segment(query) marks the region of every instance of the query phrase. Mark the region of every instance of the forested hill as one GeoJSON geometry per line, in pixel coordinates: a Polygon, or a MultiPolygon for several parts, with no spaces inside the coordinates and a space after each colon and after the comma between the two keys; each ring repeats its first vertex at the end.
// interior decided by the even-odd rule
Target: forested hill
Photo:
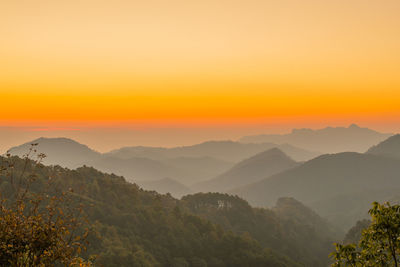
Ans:
{"type": "MultiPolygon", "coordinates": [[[[297,229],[289,221],[280,222],[278,217],[272,216],[272,220],[262,219],[257,220],[257,229],[265,228],[268,233],[265,238],[273,237],[278,240],[276,244],[272,242],[265,242],[249,231],[237,231],[227,224],[219,222],[210,217],[202,216],[189,208],[187,201],[180,201],[173,198],[169,195],[164,195],[140,189],[137,185],[128,183],[121,177],[102,173],[93,168],[83,167],[73,170],[65,169],[58,166],[42,166],[35,170],[38,177],[32,188],[38,191],[43,189],[50,177],[53,186],[63,190],[72,192],[73,196],[82,198],[86,213],[96,235],[91,234],[90,243],[86,256],[93,254],[98,254],[97,264],[105,266],[309,266],[306,261],[301,261],[310,255],[304,254],[284,255],[282,247],[290,247],[293,240],[281,238],[281,234],[287,229],[297,229]],[[280,231],[274,230],[283,226],[280,231]]],[[[23,161],[13,156],[13,173],[18,175],[23,167],[23,161]]],[[[5,193],[9,191],[11,185],[5,177],[1,177],[0,184],[0,190],[5,193]]],[[[254,210],[246,204],[255,217],[274,212],[265,210],[259,211],[254,210]]],[[[295,237],[294,241],[308,247],[309,240],[295,237]]],[[[308,251],[315,257],[321,250],[312,250],[308,251]]],[[[34,164],[30,162],[27,169],[27,173],[31,172],[34,164]]],[[[309,226],[304,234],[314,231],[309,226]]],[[[232,213],[239,218],[243,215],[232,213]]],[[[238,199],[239,203],[247,203],[242,200],[238,199]]],[[[244,222],[243,230],[247,227],[244,222]]],[[[304,231],[301,227],[297,231],[304,231]]],[[[319,264],[313,266],[325,266],[319,264]]],[[[299,236],[304,235],[300,232],[299,236]]]]}
{"type": "Polygon", "coordinates": [[[282,198],[278,200],[276,206],[272,209],[253,208],[244,200],[236,196],[232,196],[227,194],[213,193],[197,193],[199,194],[190,195],[183,197],[179,205],[191,213],[198,215],[222,226],[227,229],[240,234],[248,234],[259,242],[262,246],[272,248],[280,253],[289,257],[308,266],[328,266],[328,256],[332,249],[332,245],[334,238],[339,235],[321,218],[314,212],[297,201],[291,198],[282,198]]]}

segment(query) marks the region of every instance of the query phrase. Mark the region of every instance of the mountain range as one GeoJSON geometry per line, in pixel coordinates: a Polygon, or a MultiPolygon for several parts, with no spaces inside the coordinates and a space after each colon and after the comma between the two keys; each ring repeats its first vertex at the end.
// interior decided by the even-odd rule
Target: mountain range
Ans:
{"type": "MultiPolygon", "coordinates": [[[[185,186],[192,185],[207,180],[224,172],[233,166],[235,161],[239,161],[270,148],[279,147],[298,159],[311,158],[319,154],[311,152],[286,144],[278,146],[270,143],[260,144],[243,144],[231,141],[211,141],[191,146],[171,148],[139,147],[128,147],[101,154],[73,140],[65,138],[40,138],[16,147],[10,148],[9,153],[13,155],[22,156],[28,152],[32,144],[38,144],[35,148],[38,153],[44,153],[47,157],[42,161],[46,165],[58,165],[72,169],[85,165],[94,167],[102,171],[124,176],[127,180],[136,182],[153,181],[158,181],[168,177],[185,186]]],[[[146,185],[153,184],[157,183],[147,183],[146,185]]],[[[176,192],[169,192],[175,195],[176,192]]]]}
{"type": "Polygon", "coordinates": [[[387,133],[382,133],[366,128],[362,128],[355,124],[353,124],[348,127],[329,127],[317,130],[307,129],[293,129],[291,133],[285,134],[270,134],[247,136],[243,137],[238,141],[245,143],[261,143],[270,142],[278,144],[286,143],[312,151],[319,151],[322,153],[357,152],[364,152],[372,146],[390,137],[393,134],[387,133]]]}
{"type": "MultiPolygon", "coordinates": [[[[372,145],[366,153],[348,152],[321,155],[302,162],[294,158],[287,152],[289,147],[297,151],[305,151],[289,145],[275,145],[270,143],[254,144],[247,144],[230,141],[212,141],[192,146],[171,148],[129,147],[102,154],[72,140],[64,138],[51,139],[41,138],[9,150],[11,154],[21,156],[28,151],[31,143],[38,143],[35,149],[47,155],[43,163],[47,165],[59,165],[70,168],[84,165],[91,166],[106,172],[124,176],[129,181],[134,182],[147,189],[170,194],[176,197],[181,197],[192,192],[227,192],[244,198],[252,205],[262,207],[272,207],[280,197],[292,197],[304,203],[341,230],[346,231],[358,220],[367,217],[366,213],[372,201],[399,200],[400,182],[400,135],[395,135],[372,145]]],[[[335,129],[340,132],[346,131],[370,133],[374,131],[353,126],[347,128],[335,129]]],[[[315,132],[317,142],[322,139],[327,129],[315,132]]]]}
{"type": "Polygon", "coordinates": [[[373,201],[380,201],[388,199],[400,190],[400,160],[369,154],[363,154],[352,152],[322,155],[299,166],[268,177],[258,182],[231,190],[230,193],[239,195],[247,200],[252,204],[258,206],[271,206],[279,197],[293,197],[313,208],[322,216],[344,229],[351,226],[356,220],[367,216],[366,212],[373,201]]]}
{"type": "Polygon", "coordinates": [[[278,148],[273,148],[257,154],[236,164],[232,168],[212,179],[205,181],[193,186],[195,191],[210,192],[226,192],[236,187],[237,187],[256,182],[264,178],[283,171],[294,167],[300,164],[290,158],[278,148]]]}
{"type": "Polygon", "coordinates": [[[210,157],[226,161],[235,163],[269,149],[277,147],[294,159],[298,161],[308,160],[321,154],[317,152],[308,151],[290,144],[282,144],[278,145],[273,143],[257,143],[259,144],[245,143],[247,144],[231,141],[208,141],[203,143],[190,146],[186,146],[170,148],[150,147],[126,147],[112,151],[107,154],[120,158],[125,159],[133,157],[145,157],[158,160],[182,157],[210,157]]]}

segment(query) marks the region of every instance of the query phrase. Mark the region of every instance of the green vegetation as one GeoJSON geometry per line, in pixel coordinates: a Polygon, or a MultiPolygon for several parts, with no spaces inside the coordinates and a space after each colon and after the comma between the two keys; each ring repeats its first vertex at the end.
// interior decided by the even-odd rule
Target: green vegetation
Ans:
{"type": "MultiPolygon", "coordinates": [[[[73,170],[65,169],[58,166],[47,167],[31,161],[25,161],[16,157],[1,160],[10,162],[15,176],[20,176],[23,171],[28,174],[35,173],[35,177],[30,184],[29,191],[35,194],[45,190],[49,197],[57,196],[64,189],[68,189],[69,204],[74,205],[82,205],[83,215],[87,218],[94,234],[88,236],[89,245],[86,251],[82,249],[81,257],[86,259],[93,255],[97,255],[96,264],[100,266],[296,266],[300,265],[289,259],[261,246],[258,242],[248,235],[239,235],[226,230],[222,227],[203,218],[180,210],[178,206],[179,201],[170,196],[142,190],[137,185],[128,183],[121,177],[102,173],[92,168],[84,167],[73,170]],[[51,188],[47,187],[49,177],[52,184],[51,188]]],[[[0,178],[0,192],[7,193],[12,185],[10,180],[6,179],[7,175],[2,174],[0,178]]],[[[7,247],[11,242],[5,237],[3,244],[7,247]]],[[[66,211],[69,207],[64,205],[61,210],[66,211]]],[[[77,230],[84,231],[80,224],[77,230]]],[[[5,229],[2,233],[9,233],[9,229],[5,229]]],[[[65,237],[61,230],[60,238],[65,237]]],[[[77,247],[75,253],[79,252],[77,247]]]]}
{"type": "Polygon", "coordinates": [[[381,204],[375,202],[372,209],[368,210],[371,217],[371,222],[367,228],[362,231],[361,238],[357,244],[352,243],[346,245],[340,244],[336,244],[336,251],[331,254],[335,262],[332,266],[352,266],[356,267],[360,266],[399,266],[400,250],[400,205],[390,205],[389,203],[381,204]]]}
{"type": "Polygon", "coordinates": [[[14,161],[9,158],[2,158],[2,163],[0,167],[1,188],[0,197],[0,266],[50,266],[56,264],[61,264],[67,266],[91,266],[90,262],[85,262],[78,256],[85,247],[86,241],[89,231],[84,219],[80,218],[83,211],[80,206],[68,206],[72,203],[69,198],[69,194],[65,193],[48,195],[49,187],[43,188],[45,192],[38,192],[34,193],[30,190],[37,178],[31,168],[41,167],[40,162],[45,155],[39,155],[37,161],[28,160],[28,156],[23,160],[18,160],[16,166],[14,161]]]}
{"type": "Polygon", "coordinates": [[[264,247],[272,248],[274,251],[306,266],[326,266],[329,262],[329,252],[332,250],[335,233],[327,223],[311,210],[292,198],[283,198],[279,199],[275,208],[271,210],[269,209],[253,208],[244,200],[238,197],[217,193],[199,193],[199,194],[184,196],[179,206],[188,211],[220,225],[225,229],[229,230],[241,235],[245,234],[250,236],[257,240],[264,247]]]}

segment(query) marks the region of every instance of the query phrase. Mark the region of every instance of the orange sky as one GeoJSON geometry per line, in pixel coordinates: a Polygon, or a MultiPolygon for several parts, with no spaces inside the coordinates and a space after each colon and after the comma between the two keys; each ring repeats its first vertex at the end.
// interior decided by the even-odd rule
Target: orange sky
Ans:
{"type": "Polygon", "coordinates": [[[281,131],[291,126],[339,125],[353,122],[399,132],[400,104],[400,0],[375,1],[355,0],[322,1],[318,0],[250,0],[246,1],[208,0],[199,1],[165,0],[136,1],[120,0],[38,0],[34,1],[2,0],[0,4],[0,89],[2,108],[0,115],[0,126],[79,127],[145,127],[157,128],[180,127],[225,127],[248,127],[261,130],[268,125],[281,131]]]}

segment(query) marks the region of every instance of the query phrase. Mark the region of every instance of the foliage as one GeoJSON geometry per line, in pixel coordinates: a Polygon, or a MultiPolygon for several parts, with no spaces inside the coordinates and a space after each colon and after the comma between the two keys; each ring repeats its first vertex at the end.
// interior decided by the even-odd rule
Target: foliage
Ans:
{"type": "MultiPolygon", "coordinates": [[[[103,266],[166,266],[180,265],[201,266],[297,266],[293,262],[269,250],[266,250],[253,238],[232,233],[209,221],[184,211],[180,211],[178,205],[179,201],[170,196],[142,190],[137,185],[128,183],[121,177],[102,173],[94,169],[85,166],[74,170],[65,169],[58,166],[42,166],[33,171],[34,162],[30,161],[25,171],[36,173],[35,182],[31,184],[30,191],[32,195],[44,191],[51,176],[53,188],[71,188],[66,195],[71,198],[72,203],[81,205],[82,215],[86,217],[90,226],[96,234],[87,236],[90,245],[85,252],[82,248],[82,258],[87,258],[93,254],[97,255],[96,265],[103,266]]],[[[16,157],[11,159],[14,163],[14,170],[18,175],[24,168],[24,161],[16,157]]],[[[0,181],[0,192],[6,194],[13,185],[3,177],[0,181]]],[[[50,199],[54,196],[61,196],[57,190],[47,191],[50,199]]],[[[48,203],[39,206],[43,212],[48,203]]],[[[73,252],[79,252],[77,247],[73,252]]]]}
{"type": "Polygon", "coordinates": [[[8,188],[0,193],[0,266],[50,266],[58,263],[70,266],[90,266],[89,262],[77,257],[85,247],[85,242],[89,232],[89,228],[83,229],[84,221],[80,216],[82,212],[82,207],[72,207],[68,193],[61,192],[57,195],[49,195],[50,189],[50,183],[39,193],[32,193],[31,188],[35,186],[36,177],[35,170],[42,167],[40,163],[44,156],[40,153],[35,161],[28,159],[34,150],[34,144],[30,151],[21,162],[19,159],[17,164],[10,156],[3,158],[0,170],[1,184],[3,189],[8,188]]]}
{"type": "MultiPolygon", "coordinates": [[[[30,183],[29,192],[30,198],[45,191],[49,195],[38,205],[40,211],[45,213],[52,197],[67,198],[71,206],[80,207],[80,211],[74,210],[74,215],[83,216],[95,234],[88,235],[87,239],[90,243],[85,252],[82,246],[80,257],[86,259],[96,254],[96,266],[188,266],[192,267],[221,266],[326,266],[319,258],[324,257],[324,240],[316,233],[313,225],[305,224],[288,216],[278,215],[278,210],[256,209],[249,206],[247,202],[237,197],[218,194],[194,195],[179,201],[168,195],[161,195],[153,191],[146,191],[133,184],[126,182],[124,178],[111,174],[106,174],[85,166],[72,170],[55,166],[45,166],[28,161],[25,173],[35,173],[34,182],[30,183]],[[215,209],[213,205],[222,199],[229,209],[215,209]],[[70,188],[64,195],[54,188],[70,188]],[[201,210],[192,209],[196,206],[202,206],[201,210]],[[314,244],[309,244],[311,239],[315,240],[314,244]],[[210,202],[211,206],[203,205],[210,202]],[[232,202],[230,207],[227,202],[232,202]]],[[[12,161],[14,174],[18,176],[24,171],[25,160],[14,157],[2,159],[6,161],[12,161]]],[[[3,175],[0,180],[0,192],[6,198],[11,199],[8,193],[13,184],[3,175]]],[[[78,246],[68,254],[73,258],[70,264],[79,265],[81,259],[77,258],[78,246]]],[[[74,233],[83,236],[85,228],[80,224],[74,233]]],[[[64,206],[64,217],[68,210],[68,206],[64,206]]],[[[59,238],[63,238],[62,231],[58,231],[59,238]]],[[[30,204],[24,209],[28,210],[33,206],[30,204]]]]}
{"type": "Polygon", "coordinates": [[[319,216],[296,200],[289,198],[280,198],[275,209],[253,208],[246,201],[236,196],[218,193],[197,193],[199,194],[190,195],[183,197],[180,203],[181,208],[209,220],[222,226],[224,229],[232,231],[238,234],[245,234],[257,240],[263,247],[268,248],[295,261],[307,266],[326,266],[329,260],[328,256],[333,246],[332,246],[334,235],[326,222],[322,220],[319,216]]]}
{"type": "Polygon", "coordinates": [[[370,216],[371,214],[371,223],[366,229],[362,231],[362,235],[358,244],[350,244],[344,245],[340,244],[336,244],[336,251],[331,254],[335,262],[332,266],[399,266],[400,244],[400,205],[391,205],[388,203],[380,204],[374,201],[373,206],[369,211],[370,216]]]}

